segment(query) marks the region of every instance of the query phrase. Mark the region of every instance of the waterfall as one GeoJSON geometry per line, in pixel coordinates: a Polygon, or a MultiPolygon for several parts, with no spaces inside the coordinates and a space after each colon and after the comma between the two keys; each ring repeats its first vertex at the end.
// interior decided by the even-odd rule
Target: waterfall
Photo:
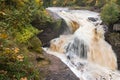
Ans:
{"type": "Polygon", "coordinates": [[[48,8],[48,10],[50,10],[56,14],[65,21],[69,28],[71,33],[66,35],[59,35],[61,36],[52,40],[51,40],[49,48],[44,48],[44,50],[48,53],[56,56],[62,60],[76,75],[76,76],[80,78],[80,80],[120,80],[120,75],[118,71],[117,70],[117,63],[116,56],[110,45],[104,39],[104,35],[105,31],[104,30],[104,26],[100,24],[102,22],[100,18],[99,13],[94,12],[86,10],[70,10],[67,8],[58,8],[60,9],[54,8],[48,8]]]}

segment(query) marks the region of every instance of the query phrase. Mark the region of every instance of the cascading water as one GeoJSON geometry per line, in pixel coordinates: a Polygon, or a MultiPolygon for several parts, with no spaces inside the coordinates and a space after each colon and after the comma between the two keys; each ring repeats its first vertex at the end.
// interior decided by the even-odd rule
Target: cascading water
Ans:
{"type": "Polygon", "coordinates": [[[76,76],[80,78],[80,80],[120,80],[120,75],[118,71],[117,70],[117,62],[115,54],[112,49],[110,45],[104,40],[104,30],[103,25],[100,25],[102,21],[101,21],[98,13],[85,10],[69,10],[66,8],[49,8],[47,9],[53,12],[63,19],[64,19],[69,28],[71,32],[70,34],[64,35],[60,35],[60,37],[52,40],[49,48],[44,48],[44,50],[48,53],[56,56],[62,60],[76,75],[76,76]],[[92,18],[93,20],[89,19],[92,18]]]}

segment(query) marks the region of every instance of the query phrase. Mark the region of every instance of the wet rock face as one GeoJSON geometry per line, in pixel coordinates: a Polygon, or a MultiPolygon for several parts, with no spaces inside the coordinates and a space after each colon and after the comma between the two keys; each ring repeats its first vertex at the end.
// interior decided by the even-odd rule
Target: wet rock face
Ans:
{"type": "Polygon", "coordinates": [[[43,32],[39,34],[38,33],[38,37],[41,41],[43,46],[46,47],[44,46],[49,47],[50,41],[55,38],[59,37],[60,34],[66,34],[70,32],[67,26],[67,25],[64,20],[60,19],[56,20],[54,20],[50,22],[47,22],[43,24],[40,23],[39,20],[36,20],[32,22],[32,25],[36,27],[37,29],[42,30],[43,30],[43,32]]]}
{"type": "Polygon", "coordinates": [[[39,39],[42,41],[43,46],[47,46],[47,48],[50,44],[49,41],[54,38],[58,36],[58,33],[50,28],[46,27],[48,28],[44,28],[42,33],[38,34],[39,39]]]}
{"type": "Polygon", "coordinates": [[[113,31],[119,31],[120,33],[120,23],[118,24],[114,24],[113,27],[113,31]]]}
{"type": "Polygon", "coordinates": [[[69,60],[70,59],[74,58],[74,54],[80,58],[87,59],[87,54],[88,48],[84,41],[83,40],[79,40],[77,37],[75,38],[73,43],[69,43],[66,49],[66,53],[69,60]]]}
{"type": "Polygon", "coordinates": [[[98,18],[90,17],[88,17],[89,20],[95,22],[99,19],[98,18]]]}
{"type": "Polygon", "coordinates": [[[120,70],[120,33],[118,32],[108,32],[105,34],[105,38],[108,43],[110,43],[115,53],[116,53],[118,65],[118,69],[120,70]]]}
{"type": "MultiPolygon", "coordinates": [[[[62,10],[65,8],[61,8],[56,11],[55,12],[50,9],[46,9],[46,10],[51,17],[51,21],[42,22],[37,16],[36,18],[32,23],[32,25],[36,27],[37,29],[42,30],[43,30],[43,32],[39,34],[38,35],[38,36],[42,43],[43,47],[49,47],[50,43],[51,40],[55,38],[59,37],[60,34],[66,34],[70,33],[70,31],[65,21],[61,18],[60,18],[58,14],[55,13],[58,11],[62,10]]],[[[64,10],[68,10],[68,8],[67,8],[64,10]]]]}
{"type": "Polygon", "coordinates": [[[77,78],[73,72],[61,61],[59,61],[61,60],[56,57],[52,55],[47,54],[44,52],[45,57],[47,57],[50,61],[50,62],[49,66],[40,67],[40,71],[41,73],[45,73],[45,79],[43,80],[79,80],[79,78],[77,78]]]}
{"type": "Polygon", "coordinates": [[[46,10],[52,18],[56,20],[61,19],[61,17],[56,13],[59,12],[60,12],[64,10],[64,11],[68,11],[69,9],[70,8],[57,7],[50,7],[46,8],[46,10]]]}
{"type": "Polygon", "coordinates": [[[50,76],[49,74],[45,80],[79,80],[76,76],[75,78],[75,74],[74,76],[73,73],[69,70],[64,70],[66,71],[62,71],[59,73],[51,73],[50,76]]]}

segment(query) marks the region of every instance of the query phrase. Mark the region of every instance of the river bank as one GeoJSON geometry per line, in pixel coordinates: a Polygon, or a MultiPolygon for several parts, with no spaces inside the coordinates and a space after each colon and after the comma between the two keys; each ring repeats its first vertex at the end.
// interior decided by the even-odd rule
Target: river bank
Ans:
{"type": "Polygon", "coordinates": [[[45,73],[45,77],[44,80],[79,80],[67,66],[61,61],[59,61],[61,60],[56,57],[52,55],[48,54],[45,52],[43,52],[45,57],[49,59],[50,63],[49,65],[42,67],[39,68],[40,72],[45,73]]]}
{"type": "Polygon", "coordinates": [[[29,55],[31,60],[30,60],[33,64],[36,69],[37,67],[38,72],[39,70],[40,76],[39,74],[40,78],[39,80],[79,80],[71,70],[58,58],[45,52],[44,50],[43,53],[44,54],[38,54],[30,53],[30,55],[29,55]]]}

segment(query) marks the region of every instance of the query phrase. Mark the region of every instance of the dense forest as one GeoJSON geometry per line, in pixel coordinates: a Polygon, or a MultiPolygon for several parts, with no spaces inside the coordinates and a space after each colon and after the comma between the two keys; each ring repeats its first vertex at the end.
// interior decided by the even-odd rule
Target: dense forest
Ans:
{"type": "MultiPolygon", "coordinates": [[[[85,9],[100,12],[101,18],[103,20],[103,24],[106,24],[108,27],[108,32],[111,32],[110,35],[106,35],[111,39],[112,38],[116,39],[117,37],[117,42],[119,42],[120,38],[120,36],[119,31],[115,32],[114,33],[113,28],[114,24],[120,24],[120,0],[0,0],[0,80],[42,80],[42,73],[40,73],[36,67],[33,64],[30,56],[34,54],[35,55],[43,55],[42,48],[41,48],[44,44],[41,39],[38,38],[38,34],[41,34],[44,30],[42,29],[50,26],[50,25],[54,26],[53,28],[57,27],[58,26],[57,22],[52,19],[49,15],[45,8],[50,7],[69,7],[73,9],[85,9]],[[40,26],[39,28],[37,27],[40,26]]],[[[115,42],[115,40],[112,41],[115,42]]]]}

